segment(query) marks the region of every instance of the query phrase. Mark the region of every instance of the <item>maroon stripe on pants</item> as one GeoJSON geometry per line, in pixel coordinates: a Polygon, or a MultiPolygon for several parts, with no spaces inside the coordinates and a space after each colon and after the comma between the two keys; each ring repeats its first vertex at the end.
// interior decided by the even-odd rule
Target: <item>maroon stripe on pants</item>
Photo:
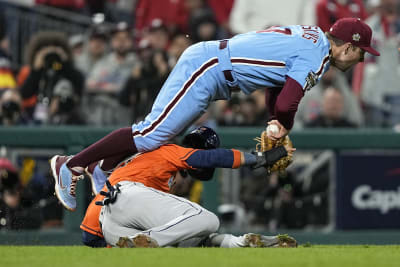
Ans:
{"type": "Polygon", "coordinates": [[[185,83],[183,87],[168,106],[167,106],[161,114],[162,115],[147,128],[142,131],[143,132],[137,131],[133,132],[133,138],[137,135],[141,135],[143,136],[150,132],[160,124],[167,115],[175,106],[178,102],[184,95],[188,89],[194,82],[197,78],[203,74],[207,69],[213,65],[218,63],[218,59],[216,58],[211,60],[206,63],[192,75],[190,79],[185,83]]]}

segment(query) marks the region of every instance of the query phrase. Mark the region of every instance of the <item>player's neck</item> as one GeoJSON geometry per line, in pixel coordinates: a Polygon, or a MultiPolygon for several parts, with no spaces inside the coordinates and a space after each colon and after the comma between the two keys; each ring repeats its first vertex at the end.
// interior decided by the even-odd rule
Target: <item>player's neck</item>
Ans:
{"type": "Polygon", "coordinates": [[[333,40],[328,39],[328,40],[330,43],[330,58],[334,58],[338,56],[341,52],[341,51],[340,47],[336,46],[336,45],[333,40]]]}

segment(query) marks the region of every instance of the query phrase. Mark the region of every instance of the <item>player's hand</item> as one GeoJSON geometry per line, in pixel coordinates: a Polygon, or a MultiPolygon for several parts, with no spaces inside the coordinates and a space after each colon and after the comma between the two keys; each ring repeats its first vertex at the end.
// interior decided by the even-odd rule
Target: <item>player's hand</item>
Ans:
{"type": "Polygon", "coordinates": [[[265,151],[264,152],[252,151],[251,153],[256,156],[256,163],[250,167],[254,168],[252,169],[256,169],[262,167],[263,167],[267,168],[271,166],[275,163],[282,158],[287,156],[288,155],[288,151],[283,146],[279,146],[279,147],[272,148],[271,150],[265,151]]]}
{"type": "Polygon", "coordinates": [[[278,126],[279,130],[278,133],[273,133],[271,132],[267,133],[267,136],[273,140],[275,141],[287,135],[288,135],[289,131],[277,120],[272,120],[268,122],[268,125],[274,124],[274,125],[278,126]]]}
{"type": "Polygon", "coordinates": [[[296,152],[296,148],[291,147],[289,144],[286,144],[284,147],[287,152],[288,156],[292,157],[294,152],[295,150],[296,152]]]}

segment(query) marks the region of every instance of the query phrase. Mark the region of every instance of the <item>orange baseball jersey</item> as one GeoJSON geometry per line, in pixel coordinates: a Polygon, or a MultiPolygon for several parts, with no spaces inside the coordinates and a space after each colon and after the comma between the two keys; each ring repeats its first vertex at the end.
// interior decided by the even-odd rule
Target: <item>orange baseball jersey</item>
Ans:
{"type": "MultiPolygon", "coordinates": [[[[117,168],[108,179],[112,186],[121,181],[131,181],[143,183],[146,186],[151,187],[164,192],[169,192],[168,182],[175,176],[176,172],[182,169],[188,169],[192,168],[184,161],[198,149],[180,147],[174,144],[162,145],[159,149],[147,153],[139,154],[124,166],[117,168]]],[[[104,196],[98,194],[92,201],[89,206],[80,227],[83,230],[98,236],[103,237],[99,222],[99,215],[102,207],[97,205],[94,202],[103,200],[104,196]]],[[[106,186],[102,188],[105,190],[106,186]]]]}

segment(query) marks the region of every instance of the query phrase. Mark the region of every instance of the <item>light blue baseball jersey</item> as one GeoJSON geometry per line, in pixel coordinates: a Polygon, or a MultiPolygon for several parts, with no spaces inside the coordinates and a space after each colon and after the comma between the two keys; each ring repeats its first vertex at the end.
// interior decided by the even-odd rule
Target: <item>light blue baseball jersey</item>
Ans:
{"type": "Polygon", "coordinates": [[[297,26],[274,27],[267,30],[237,35],[221,45],[220,41],[201,42],[191,46],[184,52],[157,96],[151,111],[144,121],[132,125],[133,136],[136,146],[140,152],[153,150],[169,140],[187,127],[196,119],[205,112],[210,102],[219,99],[230,99],[231,89],[238,86],[244,93],[249,94],[257,89],[263,89],[267,87],[283,87],[287,75],[295,80],[302,86],[304,90],[308,90],[320,80],[323,74],[329,67],[330,44],[323,32],[316,26],[297,26]],[[223,72],[229,71],[233,78],[233,81],[227,81],[223,72]]]}
{"type": "Polygon", "coordinates": [[[232,38],[229,42],[229,50],[234,73],[242,91],[248,94],[261,87],[283,87],[287,75],[295,80],[305,89],[309,89],[317,83],[321,78],[323,74],[329,67],[330,43],[321,29],[315,26],[304,26],[296,25],[285,27],[273,27],[267,30],[238,35],[232,38]]]}

